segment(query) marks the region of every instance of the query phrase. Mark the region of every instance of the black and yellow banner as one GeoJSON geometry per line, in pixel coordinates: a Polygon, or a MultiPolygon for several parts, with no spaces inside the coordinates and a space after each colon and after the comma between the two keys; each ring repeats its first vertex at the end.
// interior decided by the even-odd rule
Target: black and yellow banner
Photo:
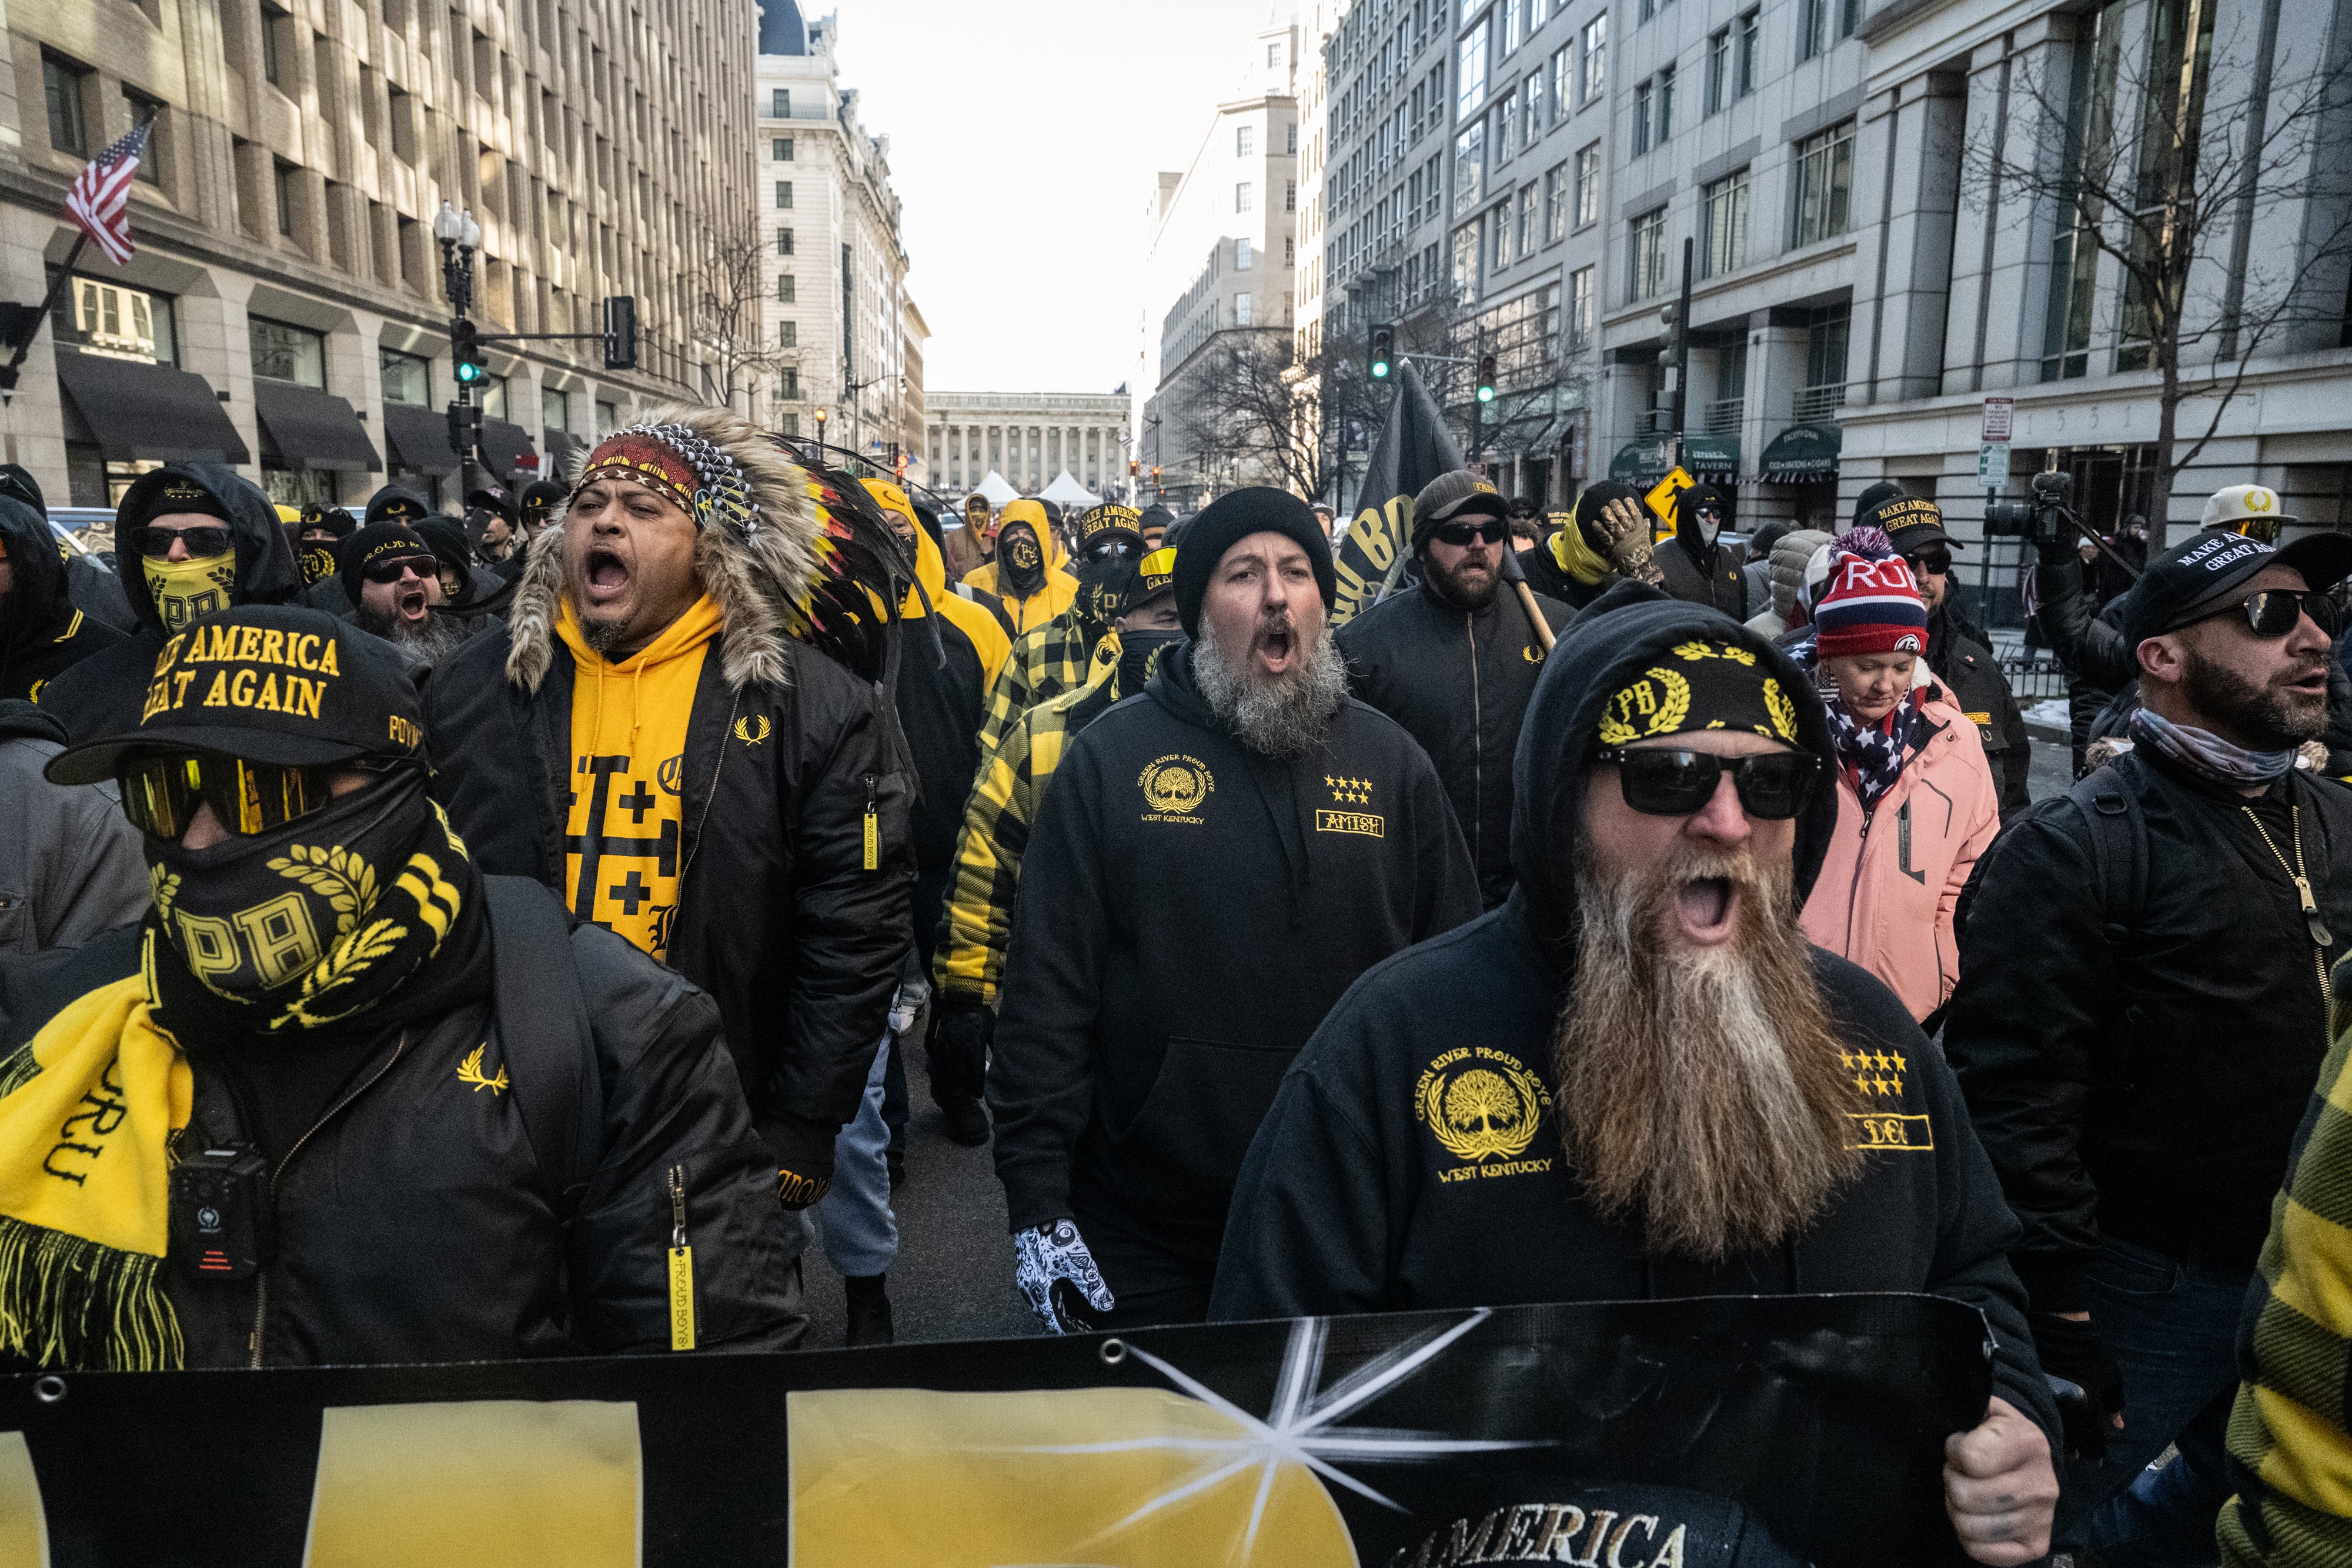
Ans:
{"type": "Polygon", "coordinates": [[[1939,1486],[1945,1437],[1982,1416],[1990,1388],[1987,1327],[1977,1311],[1932,1297],[1885,1295],[1699,1300],[1416,1313],[792,1355],[705,1354],[446,1366],[14,1376],[0,1394],[0,1561],[5,1563],[625,1568],[637,1564],[963,1568],[1004,1564],[1331,1568],[1560,1562],[1632,1568],[1769,1568],[1959,1563],[1939,1486]]]}
{"type": "Polygon", "coordinates": [[[1395,365],[1397,390],[1390,414],[1373,444],[1358,497],[1358,510],[1335,555],[1339,591],[1330,619],[1339,625],[1378,600],[1398,558],[1410,551],[1413,498],[1433,478],[1465,466],[1462,453],[1446,429],[1439,409],[1408,361],[1395,365]]]}

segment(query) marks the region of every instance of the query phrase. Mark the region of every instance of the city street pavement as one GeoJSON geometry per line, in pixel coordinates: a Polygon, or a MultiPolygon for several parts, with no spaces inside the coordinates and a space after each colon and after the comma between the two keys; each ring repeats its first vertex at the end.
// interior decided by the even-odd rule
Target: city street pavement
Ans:
{"type": "Polygon", "coordinates": [[[2029,773],[2029,788],[2032,798],[2036,801],[2064,793],[2073,784],[2071,742],[2064,738],[2052,739],[2037,733],[2032,739],[2032,759],[2029,773]]]}
{"type": "MultiPolygon", "coordinates": [[[[892,1196],[901,1238],[899,1259],[887,1277],[898,1343],[1003,1337],[1041,1332],[1013,1281],[1013,1254],[1003,1197],[988,1147],[966,1148],[948,1140],[930,1094],[923,1052],[919,1045],[907,1052],[911,1116],[907,1137],[907,1179],[892,1196]]],[[[844,1343],[845,1312],[844,1288],[818,1242],[803,1254],[803,1278],[811,1326],[808,1348],[838,1348],[844,1343]]]]}

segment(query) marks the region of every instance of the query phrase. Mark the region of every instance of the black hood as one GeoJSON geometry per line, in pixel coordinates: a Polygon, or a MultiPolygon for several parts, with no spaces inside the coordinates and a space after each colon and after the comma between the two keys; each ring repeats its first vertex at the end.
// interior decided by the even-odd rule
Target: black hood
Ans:
{"type": "Polygon", "coordinates": [[[236,574],[230,596],[233,604],[274,604],[293,601],[305,585],[291,546],[275,507],[260,489],[223,465],[187,462],[170,464],[142,476],[130,487],[118,509],[116,570],[131,604],[143,628],[162,628],[138,554],[131,547],[120,519],[145,516],[152,493],[174,477],[195,483],[220,502],[227,514],[237,559],[236,574]]]}
{"type": "Polygon", "coordinates": [[[0,700],[0,741],[26,737],[63,744],[68,740],[68,733],[65,726],[56,716],[46,713],[30,702],[21,699],[0,700]]]}
{"type": "Polygon", "coordinates": [[[1730,507],[1719,489],[1711,485],[1701,484],[1681,489],[1675,500],[1676,539],[1696,561],[1705,565],[1714,547],[1706,540],[1700,531],[1696,514],[1702,503],[1712,501],[1726,514],[1722,528],[1728,528],[1730,507]]]}
{"type": "MultiPolygon", "coordinates": [[[[1575,928],[1577,833],[1603,706],[1629,679],[1675,644],[1697,637],[1724,641],[1756,653],[1759,668],[1777,678],[1795,704],[1801,744],[1822,759],[1832,757],[1828,718],[1809,676],[1770,641],[1717,610],[1665,597],[1643,585],[1626,583],[1613,589],[1584,612],[1550,653],[1528,705],[1515,757],[1511,860],[1531,920],[1558,956],[1575,928]]],[[[1800,906],[1818,875],[1837,825],[1837,791],[1822,788],[1797,825],[1793,867],[1800,906]]]]}
{"type": "Polygon", "coordinates": [[[8,599],[5,623],[0,623],[0,666],[17,649],[54,640],[62,629],[59,623],[70,615],[68,573],[60,541],[42,514],[13,497],[0,493],[0,537],[5,537],[14,585],[8,599]]]}

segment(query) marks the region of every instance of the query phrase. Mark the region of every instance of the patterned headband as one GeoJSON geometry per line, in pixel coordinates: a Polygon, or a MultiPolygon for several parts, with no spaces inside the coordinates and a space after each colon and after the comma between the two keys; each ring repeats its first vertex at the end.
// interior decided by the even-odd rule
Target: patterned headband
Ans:
{"type": "Polygon", "coordinates": [[[615,431],[593,450],[572,492],[573,498],[590,484],[607,477],[638,484],[674,501],[702,528],[715,522],[743,537],[758,529],[759,505],[751,498],[749,480],[736,462],[723,449],[682,424],[634,424],[615,431]]]}

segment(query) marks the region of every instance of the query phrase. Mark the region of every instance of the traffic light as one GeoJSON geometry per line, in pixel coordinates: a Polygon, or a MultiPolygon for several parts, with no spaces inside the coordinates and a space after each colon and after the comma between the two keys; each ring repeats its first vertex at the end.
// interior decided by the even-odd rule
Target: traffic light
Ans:
{"type": "Polygon", "coordinates": [[[487,360],[478,341],[478,329],[474,322],[460,317],[453,324],[451,331],[451,351],[456,381],[462,388],[479,384],[487,376],[487,360]]]}
{"type": "Polygon", "coordinates": [[[1154,486],[1158,487],[1160,483],[1161,470],[1160,465],[1156,465],[1151,467],[1151,481],[1154,486]]]}
{"type": "Polygon", "coordinates": [[[628,370],[637,365],[636,315],[635,297],[608,297],[604,301],[604,367],[609,370],[628,370]]]}
{"type": "Polygon", "coordinates": [[[1391,374],[1395,334],[1393,326],[1384,324],[1373,327],[1370,333],[1368,351],[1368,375],[1374,381],[1387,379],[1391,374]]]}
{"type": "Polygon", "coordinates": [[[1490,353],[1482,356],[1478,362],[1478,375],[1475,396],[1480,402],[1491,402],[1495,397],[1497,362],[1496,355],[1490,353]]]}
{"type": "Polygon", "coordinates": [[[478,445],[481,409],[473,405],[452,402],[446,413],[450,447],[461,459],[472,454],[478,445]]]}
{"type": "Polygon", "coordinates": [[[1139,461],[1130,457],[1129,461],[1129,476],[1131,480],[1138,476],[1139,466],[1139,461]]]}

